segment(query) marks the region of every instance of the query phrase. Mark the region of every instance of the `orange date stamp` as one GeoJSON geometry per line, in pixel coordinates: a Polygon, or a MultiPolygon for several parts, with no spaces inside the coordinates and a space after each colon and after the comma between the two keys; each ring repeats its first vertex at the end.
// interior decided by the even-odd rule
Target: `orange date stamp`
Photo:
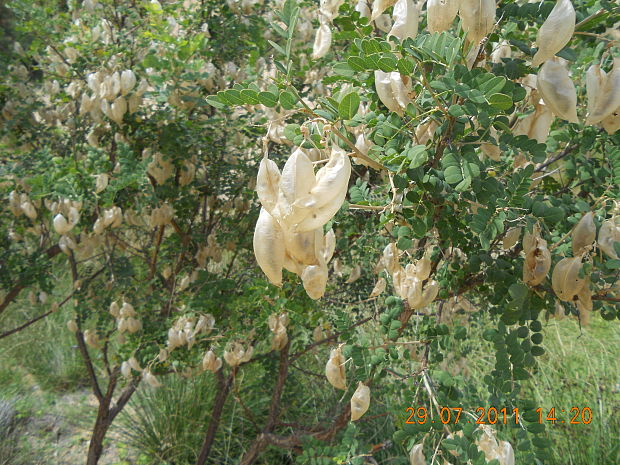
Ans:
{"type": "MultiPolygon", "coordinates": [[[[483,408],[485,407],[479,407],[475,409],[476,414],[462,417],[463,408],[457,407],[441,407],[438,412],[438,417],[429,415],[428,409],[424,407],[409,407],[405,410],[409,415],[405,422],[407,424],[424,424],[429,423],[458,424],[459,421],[468,423],[494,425],[499,423],[502,424],[519,424],[520,418],[520,413],[518,408],[509,409],[505,407],[499,409],[495,407],[483,408]]],[[[542,424],[544,422],[555,423],[578,424],[591,424],[593,417],[591,408],[587,407],[581,408],[577,407],[573,407],[568,410],[553,408],[547,411],[540,407],[534,411],[538,414],[538,423],[542,424]]]]}

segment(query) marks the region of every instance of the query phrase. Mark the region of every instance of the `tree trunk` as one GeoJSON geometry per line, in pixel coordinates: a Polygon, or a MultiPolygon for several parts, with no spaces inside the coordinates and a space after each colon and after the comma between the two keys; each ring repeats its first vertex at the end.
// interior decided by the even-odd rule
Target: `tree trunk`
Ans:
{"type": "Polygon", "coordinates": [[[204,465],[209,455],[218,428],[224,405],[232,384],[233,379],[233,375],[230,375],[226,380],[221,369],[216,374],[218,381],[219,388],[214,401],[211,418],[196,465],[204,465]]]}
{"type": "Polygon", "coordinates": [[[109,421],[107,405],[100,405],[96,421],[93,430],[90,442],[86,465],[97,465],[103,450],[103,441],[111,422],[109,421]]]}

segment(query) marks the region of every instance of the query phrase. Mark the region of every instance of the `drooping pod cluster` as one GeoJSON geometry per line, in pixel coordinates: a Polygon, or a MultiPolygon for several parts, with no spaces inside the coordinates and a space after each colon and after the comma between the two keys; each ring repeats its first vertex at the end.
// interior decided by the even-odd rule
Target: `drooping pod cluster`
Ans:
{"type": "Polygon", "coordinates": [[[110,314],[117,320],[117,329],[121,335],[125,332],[132,334],[141,330],[142,328],[142,324],[140,320],[136,318],[137,314],[133,306],[124,300],[123,304],[119,307],[117,301],[113,301],[110,305],[109,310],[110,314]]]}
{"type": "Polygon", "coordinates": [[[549,272],[551,265],[551,255],[545,240],[540,237],[540,228],[537,223],[533,228],[533,232],[526,231],[523,240],[523,248],[525,255],[525,261],[523,267],[523,281],[530,286],[536,286],[543,282],[549,272]]]}
{"type": "Polygon", "coordinates": [[[250,344],[248,347],[244,347],[243,345],[238,342],[234,342],[236,343],[231,344],[229,348],[225,349],[224,354],[224,359],[231,367],[235,367],[242,363],[250,361],[254,349],[250,344]]]}
{"type": "Polygon", "coordinates": [[[286,345],[288,343],[287,326],[289,322],[289,317],[285,312],[279,315],[275,314],[270,315],[268,319],[268,325],[270,330],[273,334],[271,346],[272,350],[282,350],[286,345]]]}
{"type": "Polygon", "coordinates": [[[282,283],[282,268],[286,269],[300,276],[307,294],[315,300],[324,294],[328,276],[327,264],[332,257],[335,247],[335,235],[332,230],[323,235],[323,225],[331,219],[343,203],[347,191],[351,168],[348,156],[342,149],[333,146],[328,162],[315,174],[313,165],[301,148],[297,148],[288,159],[281,173],[275,163],[266,157],[261,161],[257,179],[256,190],[262,207],[254,232],[254,251],[258,264],[271,282],[280,287],[282,283]]]}
{"type": "Polygon", "coordinates": [[[420,11],[423,3],[414,2],[413,0],[398,0],[394,5],[392,17],[394,21],[391,29],[388,34],[397,37],[402,41],[408,38],[413,38],[417,35],[420,11]]]}
{"type": "Polygon", "coordinates": [[[557,117],[573,123],[579,123],[576,110],[577,100],[576,89],[569,75],[566,60],[558,57],[553,57],[545,62],[539,71],[537,78],[537,88],[544,102],[557,117]]]}
{"type": "Polygon", "coordinates": [[[407,106],[412,100],[412,90],[411,81],[408,76],[403,76],[398,72],[384,72],[377,69],[374,74],[375,78],[375,88],[380,100],[389,110],[402,115],[407,106]]]}
{"type": "Polygon", "coordinates": [[[480,41],[493,30],[495,19],[496,4],[494,0],[460,0],[458,16],[461,18],[463,30],[465,31],[468,44],[472,47],[466,58],[468,68],[472,67],[478,54],[480,41]]]}
{"type": "Polygon", "coordinates": [[[360,381],[356,390],[352,396],[350,401],[351,411],[351,421],[355,421],[362,417],[365,414],[369,407],[370,401],[370,388],[364,384],[360,381]]]}
{"type": "Polygon", "coordinates": [[[332,349],[327,363],[325,369],[325,374],[330,384],[337,389],[346,390],[346,383],[345,360],[340,346],[335,349],[332,349]]]}
{"type": "Polygon", "coordinates": [[[382,258],[384,268],[392,275],[393,284],[396,294],[404,300],[406,300],[412,310],[421,309],[427,306],[435,300],[439,291],[439,283],[429,278],[432,270],[432,264],[429,257],[432,248],[427,249],[423,257],[412,264],[408,264],[404,269],[400,264],[398,258],[398,252],[395,244],[389,244],[384,250],[382,258]]]}
{"type": "Polygon", "coordinates": [[[222,364],[222,359],[216,356],[212,350],[208,350],[205,354],[202,361],[202,366],[203,370],[208,371],[215,373],[221,368],[222,364]]]}
{"type": "Polygon", "coordinates": [[[176,320],[174,324],[168,331],[167,348],[168,352],[187,344],[190,349],[196,341],[196,337],[200,334],[208,334],[215,328],[215,318],[210,314],[200,316],[197,320],[194,318],[182,317],[176,320]]]}
{"type": "Polygon", "coordinates": [[[613,64],[613,68],[610,73],[606,73],[601,69],[599,64],[595,64],[590,67],[586,73],[587,106],[588,112],[588,116],[586,120],[586,124],[597,124],[605,121],[620,110],[620,57],[615,57],[613,64]]]}

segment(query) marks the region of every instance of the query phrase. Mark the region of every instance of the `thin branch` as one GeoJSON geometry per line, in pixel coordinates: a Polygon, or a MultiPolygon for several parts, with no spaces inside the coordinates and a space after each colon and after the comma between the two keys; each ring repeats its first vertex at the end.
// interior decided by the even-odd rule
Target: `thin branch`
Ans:
{"type": "Polygon", "coordinates": [[[99,386],[98,380],[94,370],[94,367],[84,340],[83,334],[80,329],[76,333],[77,344],[81,354],[84,360],[94,394],[96,396],[100,403],[103,401],[104,397],[101,390],[99,386]]]}

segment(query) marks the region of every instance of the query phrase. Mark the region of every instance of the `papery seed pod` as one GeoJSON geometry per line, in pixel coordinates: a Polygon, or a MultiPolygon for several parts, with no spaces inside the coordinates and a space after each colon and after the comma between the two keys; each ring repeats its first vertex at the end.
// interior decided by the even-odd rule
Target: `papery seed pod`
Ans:
{"type": "Polygon", "coordinates": [[[596,227],[594,223],[594,214],[591,212],[587,212],[580,220],[575,227],[571,234],[572,240],[572,247],[573,255],[576,256],[581,255],[586,249],[586,248],[594,243],[596,236],[596,227]]]}
{"type": "Polygon", "coordinates": [[[489,143],[482,143],[480,147],[482,153],[492,160],[497,162],[502,161],[500,157],[501,153],[500,149],[497,145],[489,143]]]}
{"type": "Polygon", "coordinates": [[[603,119],[600,123],[604,130],[610,135],[615,134],[620,128],[620,107],[617,107],[610,115],[603,119]]]}
{"type": "Polygon", "coordinates": [[[314,328],[313,333],[313,341],[316,343],[324,339],[325,337],[322,326],[319,324],[314,328]]]}
{"type": "Polygon", "coordinates": [[[72,225],[68,223],[66,219],[63,215],[59,213],[54,217],[53,222],[54,229],[58,234],[63,235],[67,234],[72,228],[72,225]]]}
{"type": "Polygon", "coordinates": [[[392,25],[392,21],[390,15],[386,14],[381,14],[374,20],[374,24],[376,28],[383,32],[388,33],[391,29],[392,25]]]}
{"type": "Polygon", "coordinates": [[[585,282],[585,278],[580,278],[579,273],[582,266],[581,257],[566,257],[558,262],[555,267],[552,274],[552,288],[559,299],[563,301],[572,301],[575,296],[580,292],[585,282]]]}
{"type": "Polygon", "coordinates": [[[371,20],[375,20],[388,8],[395,4],[398,0],[374,0],[373,2],[371,16],[371,20]]]}
{"type": "Polygon", "coordinates": [[[162,386],[160,382],[157,379],[149,370],[145,370],[143,373],[143,380],[150,386],[154,388],[158,388],[162,386]]]}
{"type": "Polygon", "coordinates": [[[128,317],[134,316],[137,314],[136,313],[133,306],[127,302],[123,302],[119,312],[120,316],[127,318],[128,317]]]}
{"type": "Polygon", "coordinates": [[[95,193],[99,193],[106,189],[108,184],[108,180],[109,178],[107,174],[104,173],[102,174],[95,175],[96,181],[95,193]]]}
{"type": "Polygon", "coordinates": [[[85,343],[89,346],[95,348],[99,348],[99,340],[98,336],[96,332],[90,330],[86,330],[83,334],[85,343]]]}
{"type": "Polygon", "coordinates": [[[302,282],[308,296],[314,300],[320,299],[324,294],[328,277],[328,271],[326,266],[313,265],[305,267],[301,275],[302,282]]]}
{"type": "Polygon", "coordinates": [[[382,262],[388,272],[388,273],[392,274],[400,268],[399,261],[399,256],[398,249],[395,243],[389,243],[384,249],[382,255],[382,262]]]}
{"type": "Polygon", "coordinates": [[[142,371],[142,369],[136,358],[133,356],[129,358],[127,362],[128,364],[133,370],[138,371],[142,371]]]}
{"type": "Polygon", "coordinates": [[[411,0],[397,0],[394,6],[392,15],[394,22],[388,35],[394,36],[402,41],[408,38],[414,38],[418,32],[419,17],[421,4],[415,3],[411,0]]]}
{"type": "Polygon", "coordinates": [[[459,6],[459,0],[429,0],[427,4],[427,20],[428,30],[430,33],[446,31],[450,28],[458,12],[459,6]]]}
{"type": "Polygon", "coordinates": [[[378,296],[384,292],[386,288],[387,284],[385,278],[381,277],[377,282],[368,298],[370,299],[378,296]]]}
{"type": "Polygon", "coordinates": [[[360,278],[361,276],[361,268],[358,264],[352,268],[348,278],[345,283],[350,284],[354,282],[360,278]]]}
{"type": "Polygon", "coordinates": [[[126,378],[126,379],[130,379],[131,377],[131,368],[128,362],[127,361],[123,361],[121,364],[121,369],[120,369],[122,376],[126,378]]]}
{"type": "Polygon", "coordinates": [[[588,117],[585,124],[595,124],[610,116],[620,105],[620,58],[615,57],[612,72],[603,76],[599,93],[600,97],[593,102],[592,109],[590,106],[590,93],[588,90],[588,117]]]}
{"type": "Polygon", "coordinates": [[[606,81],[607,73],[601,69],[600,64],[593,64],[588,69],[586,73],[586,85],[587,107],[588,117],[586,120],[586,124],[593,124],[590,117],[599,105],[602,98],[603,98],[602,89],[606,81]]]}
{"type": "Polygon", "coordinates": [[[283,232],[273,217],[269,214],[265,208],[261,208],[258,220],[255,229],[253,243],[254,253],[259,266],[273,285],[282,286],[282,269],[284,265],[284,258],[285,252],[283,232]]]}
{"type": "Polygon", "coordinates": [[[272,339],[271,347],[272,349],[277,351],[281,350],[285,347],[288,342],[288,336],[286,330],[286,329],[280,331],[275,333],[272,339]]]}
{"type": "Polygon", "coordinates": [[[119,125],[123,125],[123,117],[127,110],[127,100],[123,97],[117,97],[110,107],[110,112],[108,116],[119,125]]]}
{"type": "Polygon", "coordinates": [[[179,183],[182,187],[189,185],[193,180],[195,175],[196,169],[195,165],[191,162],[189,160],[185,160],[180,168],[179,183]]]}
{"type": "Polygon", "coordinates": [[[109,310],[110,314],[114,317],[116,318],[120,317],[120,309],[118,303],[115,301],[113,301],[110,305],[109,310]]]}
{"type": "Polygon", "coordinates": [[[523,249],[525,253],[525,260],[523,268],[523,281],[530,286],[536,286],[543,282],[551,266],[551,255],[547,247],[547,242],[540,237],[540,228],[536,224],[532,233],[525,232],[523,240],[523,249]]]}
{"type": "Polygon", "coordinates": [[[365,385],[360,381],[357,388],[352,397],[350,402],[351,410],[351,421],[355,421],[362,417],[365,414],[369,407],[370,401],[370,391],[369,387],[365,385]]]}
{"type": "Polygon", "coordinates": [[[597,243],[600,250],[613,259],[619,259],[618,255],[614,247],[614,242],[620,243],[620,225],[616,224],[614,218],[603,221],[599,231],[597,243]]]}
{"type": "Polygon", "coordinates": [[[294,226],[308,214],[307,209],[294,207],[295,202],[300,199],[308,197],[312,188],[316,185],[316,179],[312,163],[301,149],[296,149],[288,159],[283,168],[279,184],[278,201],[281,212],[282,220],[290,227],[294,226]]]}
{"type": "Polygon", "coordinates": [[[493,51],[491,54],[491,63],[502,63],[502,58],[511,58],[511,50],[510,43],[503,39],[500,43],[495,46],[493,51]]]}
{"type": "Polygon", "coordinates": [[[518,227],[514,227],[509,229],[506,233],[503,239],[502,246],[503,249],[506,250],[510,249],[517,243],[519,239],[521,234],[522,228],[518,227]]]}
{"type": "Polygon", "coordinates": [[[78,331],[78,326],[75,320],[72,319],[67,321],[67,327],[69,330],[70,331],[74,333],[78,331]]]}
{"type": "Polygon", "coordinates": [[[323,245],[322,249],[320,253],[322,260],[318,260],[327,264],[331,259],[335,250],[336,244],[336,237],[332,228],[325,235],[323,241],[323,245]]]}
{"type": "Polygon", "coordinates": [[[340,6],[344,3],[344,0],[320,0],[320,5],[319,12],[326,17],[329,21],[333,21],[338,15],[338,11],[340,6]]]}
{"type": "Polygon", "coordinates": [[[332,34],[330,26],[328,21],[321,15],[320,20],[319,28],[317,29],[314,43],[313,47],[312,58],[316,60],[321,58],[325,56],[329,51],[331,47],[332,38],[332,34]]]}
{"type": "Polygon", "coordinates": [[[362,17],[370,19],[371,15],[371,11],[366,0],[358,0],[354,10],[360,13],[360,17],[362,17]]]}
{"type": "Polygon", "coordinates": [[[346,390],[346,374],[344,365],[345,361],[340,347],[331,350],[330,356],[325,369],[326,376],[330,384],[337,389],[346,390]]]}
{"type": "Polygon", "coordinates": [[[142,325],[141,321],[136,319],[132,317],[129,317],[127,321],[127,328],[128,332],[132,334],[137,332],[141,330],[142,329],[142,325]]]}
{"type": "Polygon", "coordinates": [[[125,318],[119,318],[117,321],[117,331],[122,334],[128,330],[128,320],[125,318]]]}
{"type": "Polygon", "coordinates": [[[587,312],[591,312],[593,308],[592,293],[590,284],[590,280],[591,279],[587,278],[584,283],[581,289],[577,295],[577,307],[581,313],[587,312]]]}
{"type": "Polygon", "coordinates": [[[214,373],[220,369],[222,365],[222,359],[217,357],[213,351],[209,349],[205,354],[202,361],[202,366],[204,370],[212,371],[214,373]]]}
{"type": "Polygon", "coordinates": [[[380,100],[389,110],[400,114],[402,113],[402,109],[395,97],[392,90],[391,79],[391,73],[387,73],[379,70],[376,70],[374,74],[375,80],[375,88],[380,100]]]}
{"type": "Polygon", "coordinates": [[[24,213],[29,219],[34,220],[36,219],[37,215],[37,214],[36,210],[34,206],[31,202],[28,201],[21,204],[21,208],[24,213]]]}
{"type": "Polygon", "coordinates": [[[198,334],[201,332],[207,334],[212,331],[215,326],[215,318],[210,313],[205,315],[201,315],[198,321],[194,330],[195,333],[198,334]]]}
{"type": "Polygon", "coordinates": [[[402,110],[404,111],[412,100],[409,94],[412,92],[411,79],[407,76],[403,76],[398,72],[391,72],[390,75],[390,83],[392,91],[392,95],[399,105],[402,110]]]}
{"type": "Polygon", "coordinates": [[[501,465],[515,465],[515,460],[514,451],[510,442],[506,441],[499,441],[498,454],[498,458],[501,465]]]}
{"type": "Polygon", "coordinates": [[[169,353],[168,352],[166,349],[162,348],[159,352],[158,357],[157,357],[160,362],[165,362],[168,358],[169,353]]]}
{"type": "Polygon", "coordinates": [[[475,442],[479,449],[482,450],[485,455],[486,460],[489,461],[495,459],[497,454],[498,444],[492,429],[486,425],[482,425],[481,430],[482,428],[483,433],[475,442]]]}
{"type": "Polygon", "coordinates": [[[551,58],[558,52],[564,48],[571,38],[574,32],[575,26],[576,13],[570,0],[558,0],[547,18],[538,31],[536,41],[536,43],[539,48],[533,58],[532,63],[533,67],[538,66],[551,58]]]}
{"type": "Polygon", "coordinates": [[[459,17],[461,18],[463,29],[466,34],[467,42],[473,47],[469,54],[467,60],[469,69],[478,53],[479,44],[482,39],[493,30],[495,19],[495,13],[496,7],[495,0],[460,0],[459,9],[459,17]]]}
{"type": "Polygon", "coordinates": [[[120,91],[123,96],[127,94],[132,90],[136,83],[136,77],[132,70],[124,70],[120,76],[120,91]]]}
{"type": "Polygon", "coordinates": [[[576,110],[577,99],[575,87],[570,77],[564,60],[555,57],[546,61],[540,69],[537,78],[537,87],[546,105],[548,105],[553,113],[560,118],[573,123],[579,123],[576,110]]]}
{"type": "Polygon", "coordinates": [[[423,453],[423,444],[421,443],[413,446],[409,454],[409,465],[426,465],[426,461],[425,457],[423,453]]]}

